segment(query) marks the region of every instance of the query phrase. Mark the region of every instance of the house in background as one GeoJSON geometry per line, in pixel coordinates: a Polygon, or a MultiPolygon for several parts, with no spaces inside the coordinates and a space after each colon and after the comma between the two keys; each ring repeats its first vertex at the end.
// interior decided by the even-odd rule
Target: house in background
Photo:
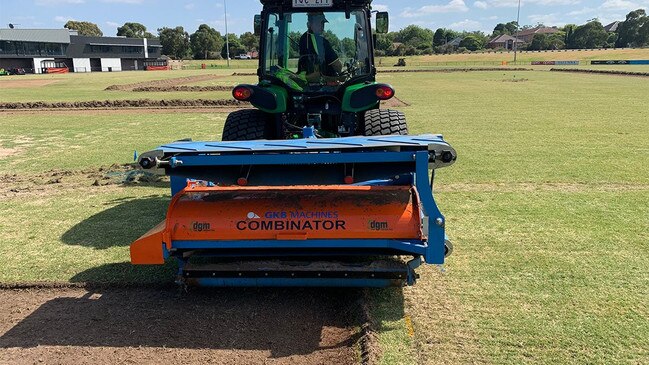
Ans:
{"type": "Polygon", "coordinates": [[[519,48],[525,43],[523,40],[507,35],[500,35],[490,41],[487,45],[487,47],[492,49],[503,48],[507,50],[513,50],[515,43],[517,48],[519,48]]]}
{"type": "Polygon", "coordinates": [[[604,25],[604,29],[607,31],[605,32],[611,33],[616,32],[621,22],[619,21],[615,21],[605,26],[604,25]]]}
{"type": "Polygon", "coordinates": [[[526,43],[530,43],[533,39],[536,34],[553,34],[559,32],[559,29],[556,27],[537,27],[535,28],[525,29],[518,32],[517,37],[519,39],[526,43]]]}

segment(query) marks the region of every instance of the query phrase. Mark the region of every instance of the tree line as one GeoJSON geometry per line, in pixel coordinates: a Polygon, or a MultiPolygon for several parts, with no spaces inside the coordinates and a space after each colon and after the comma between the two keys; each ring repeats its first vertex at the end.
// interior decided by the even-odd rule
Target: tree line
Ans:
{"type": "MultiPolygon", "coordinates": [[[[489,47],[489,41],[501,35],[515,36],[524,30],[544,26],[543,24],[519,26],[516,22],[498,23],[490,35],[480,31],[456,31],[439,27],[436,31],[415,25],[410,25],[398,31],[385,34],[377,34],[375,51],[378,56],[395,56],[474,51],[479,51],[489,47]]],[[[581,25],[571,24],[556,28],[555,32],[548,34],[535,34],[531,41],[518,46],[522,50],[543,50],[640,47],[649,46],[649,17],[643,8],[629,12],[614,31],[607,31],[598,19],[592,19],[581,25]]],[[[128,22],[117,29],[117,36],[124,36],[130,38],[158,38],[162,46],[162,53],[176,59],[214,59],[226,57],[226,36],[206,24],[201,24],[195,32],[190,35],[182,26],[158,28],[156,36],[149,32],[146,27],[140,23],[128,22]]],[[[260,38],[249,31],[238,36],[233,33],[227,35],[231,56],[257,50],[260,38]]],[[[104,35],[97,25],[89,22],[70,21],[65,24],[65,28],[76,29],[80,35],[99,36],[104,35]]],[[[335,37],[332,32],[328,37],[335,37]]],[[[349,40],[343,39],[341,44],[349,40]]]]}
{"type": "MultiPolygon", "coordinates": [[[[123,36],[129,38],[137,38],[158,39],[162,47],[162,54],[166,55],[175,59],[214,59],[225,58],[227,53],[226,44],[226,36],[215,29],[206,24],[201,24],[195,32],[190,34],[181,26],[171,28],[167,27],[159,28],[156,35],[150,33],[144,25],[136,22],[127,22],[122,26],[117,28],[117,36],[123,36]]],[[[233,33],[227,34],[230,56],[257,50],[260,38],[251,32],[246,32],[238,36],[233,33]]],[[[63,27],[77,31],[79,35],[90,36],[103,36],[103,33],[96,24],[84,21],[68,21],[63,27]]]]}
{"type": "MultiPolygon", "coordinates": [[[[395,55],[393,56],[441,53],[449,53],[471,51],[479,51],[488,48],[490,41],[501,35],[508,35],[514,37],[524,30],[546,26],[542,24],[521,26],[520,30],[516,21],[507,23],[500,23],[495,26],[491,34],[478,31],[469,32],[465,31],[460,32],[449,29],[441,28],[434,31],[414,25],[409,26],[396,32],[377,35],[377,55],[395,55]]],[[[627,14],[626,19],[620,22],[616,30],[609,32],[598,19],[592,19],[582,25],[570,24],[556,28],[556,32],[549,34],[535,34],[531,41],[518,47],[522,50],[543,50],[640,47],[649,46],[649,17],[644,9],[638,9],[627,14]]]]}

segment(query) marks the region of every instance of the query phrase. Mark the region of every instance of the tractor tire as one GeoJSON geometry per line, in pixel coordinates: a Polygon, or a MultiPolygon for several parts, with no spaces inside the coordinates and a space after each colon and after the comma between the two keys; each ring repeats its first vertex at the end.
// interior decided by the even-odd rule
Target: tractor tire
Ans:
{"type": "Polygon", "coordinates": [[[386,109],[373,109],[365,112],[364,119],[364,124],[363,135],[368,136],[391,135],[408,135],[408,130],[405,116],[401,111],[386,109]]]}
{"type": "Polygon", "coordinates": [[[223,129],[222,138],[223,141],[242,141],[264,139],[271,139],[272,137],[270,129],[268,114],[256,109],[245,109],[231,112],[226,119],[223,129]]]}

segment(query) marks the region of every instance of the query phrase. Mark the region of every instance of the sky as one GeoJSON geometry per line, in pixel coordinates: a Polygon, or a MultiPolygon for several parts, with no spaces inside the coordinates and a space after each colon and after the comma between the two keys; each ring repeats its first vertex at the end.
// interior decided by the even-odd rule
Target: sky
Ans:
{"type": "MultiPolygon", "coordinates": [[[[259,0],[180,0],[166,1],[144,0],[0,0],[0,28],[6,28],[9,23],[16,24],[16,28],[60,28],[69,20],[89,21],[97,24],[106,36],[115,36],[117,27],[127,22],[138,22],[144,24],[155,35],[157,28],[182,26],[190,33],[194,32],[200,24],[208,24],[224,34],[225,28],[225,8],[228,15],[228,32],[239,34],[252,30],[253,15],[262,9],[259,0]]],[[[458,30],[480,30],[490,34],[497,23],[505,23],[516,19],[518,0],[373,0],[373,9],[390,11],[390,31],[396,31],[410,24],[415,24],[432,29],[447,28],[458,30]]],[[[649,0],[521,0],[520,25],[543,23],[549,26],[560,26],[571,23],[581,24],[596,17],[605,25],[616,20],[623,20],[629,11],[641,8],[649,10],[649,0]]]]}

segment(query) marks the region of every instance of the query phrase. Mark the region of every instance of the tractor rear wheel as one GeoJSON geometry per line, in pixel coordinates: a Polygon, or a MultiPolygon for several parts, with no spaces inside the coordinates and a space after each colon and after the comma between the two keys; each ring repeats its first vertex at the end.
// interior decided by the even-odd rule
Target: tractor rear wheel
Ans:
{"type": "Polygon", "coordinates": [[[408,130],[405,115],[400,111],[388,109],[373,109],[365,112],[364,119],[364,126],[363,135],[367,136],[390,135],[408,135],[408,130]]]}
{"type": "Polygon", "coordinates": [[[226,119],[223,129],[222,138],[223,141],[240,141],[264,139],[269,139],[273,138],[270,126],[268,114],[256,109],[245,109],[231,112],[226,119]]]}

